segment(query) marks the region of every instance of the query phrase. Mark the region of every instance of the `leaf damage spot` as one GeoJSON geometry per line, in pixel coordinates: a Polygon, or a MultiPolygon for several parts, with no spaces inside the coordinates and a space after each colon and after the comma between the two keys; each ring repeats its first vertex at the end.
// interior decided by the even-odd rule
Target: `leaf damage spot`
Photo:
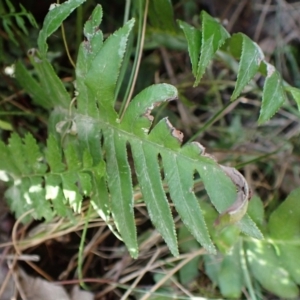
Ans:
{"type": "MultiPolygon", "coordinates": [[[[86,51],[90,53],[91,52],[92,52],[91,44],[90,44],[89,40],[84,40],[83,42],[83,46],[86,51]]],[[[88,36],[87,39],[89,39],[88,36]]]]}
{"type": "Polygon", "coordinates": [[[192,144],[198,148],[199,150],[199,154],[203,156],[207,157],[215,161],[216,161],[216,159],[213,155],[206,153],[206,149],[201,143],[197,142],[191,142],[191,144],[192,144]]]}
{"type": "MultiPolygon", "coordinates": [[[[148,107],[143,115],[145,117],[152,123],[152,122],[154,118],[151,114],[152,111],[155,107],[160,106],[161,102],[155,102],[157,103],[152,103],[152,105],[148,107]]],[[[138,103],[138,106],[140,106],[140,103],[138,103]]]]}
{"type": "Polygon", "coordinates": [[[151,112],[153,108],[151,107],[152,108],[148,108],[144,114],[142,115],[146,118],[152,123],[152,122],[154,118],[151,114],[151,112]]]}
{"type": "Polygon", "coordinates": [[[52,9],[56,9],[55,8],[60,6],[60,4],[56,3],[52,3],[49,8],[49,11],[54,10],[52,9]]]}
{"type": "Polygon", "coordinates": [[[276,70],[274,66],[270,64],[267,64],[267,77],[271,77],[276,70]]]}
{"type": "Polygon", "coordinates": [[[27,55],[33,58],[36,63],[40,63],[41,61],[41,60],[38,56],[38,50],[36,48],[32,48],[27,51],[27,55]]]}
{"type": "Polygon", "coordinates": [[[182,132],[178,130],[172,125],[168,119],[166,119],[166,124],[170,130],[173,137],[175,137],[181,144],[183,140],[183,138],[184,136],[182,132]]]}

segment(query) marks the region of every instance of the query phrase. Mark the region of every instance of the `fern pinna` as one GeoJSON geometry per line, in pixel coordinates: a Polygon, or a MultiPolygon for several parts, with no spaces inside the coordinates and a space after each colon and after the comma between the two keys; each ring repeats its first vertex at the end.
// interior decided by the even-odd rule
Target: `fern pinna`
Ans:
{"type": "MultiPolygon", "coordinates": [[[[194,236],[209,252],[214,253],[215,248],[210,238],[200,204],[193,191],[195,173],[199,174],[212,203],[219,212],[225,211],[239,196],[239,183],[234,178],[231,168],[222,167],[211,157],[205,154],[202,146],[195,142],[181,146],[182,134],[171,125],[167,118],[163,118],[152,128],[151,110],[160,103],[177,99],[177,89],[169,84],[157,84],[147,88],[133,98],[121,120],[115,109],[116,87],[129,35],[134,25],[134,20],[130,20],[120,29],[103,41],[103,35],[99,28],[102,18],[102,9],[99,5],[95,8],[91,17],[84,26],[85,41],[81,44],[76,65],[76,97],[72,100],[46,58],[47,50],[46,38],[55,31],[75,7],[85,0],[69,1],[55,7],[48,13],[38,39],[38,52],[31,52],[30,58],[39,79],[38,83],[20,62],[16,67],[16,76],[20,83],[37,103],[47,108],[53,108],[49,121],[49,136],[45,153],[41,153],[36,142],[29,133],[23,140],[14,133],[7,146],[0,142],[0,149],[2,157],[0,164],[6,179],[12,183],[6,194],[11,207],[18,217],[31,209],[33,218],[51,219],[54,215],[71,216],[70,206],[75,212],[80,212],[82,199],[88,198],[99,215],[108,223],[113,220],[131,255],[137,258],[138,250],[134,209],[134,195],[132,183],[132,170],[137,176],[140,188],[152,222],[164,239],[173,254],[178,256],[178,249],[174,222],[163,183],[167,184],[170,197],[181,219],[194,236]],[[128,146],[133,154],[134,170],[130,169],[127,152],[128,146]],[[161,160],[164,180],[161,176],[160,160],[161,160]]],[[[244,233],[259,238],[263,237],[255,224],[245,212],[247,199],[242,199],[241,208],[236,207],[237,217],[234,221],[244,233]]]]}

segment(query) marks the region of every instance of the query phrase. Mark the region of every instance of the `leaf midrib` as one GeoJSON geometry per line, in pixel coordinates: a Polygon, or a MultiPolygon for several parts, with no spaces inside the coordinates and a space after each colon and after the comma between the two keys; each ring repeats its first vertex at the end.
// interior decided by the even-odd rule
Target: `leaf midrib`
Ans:
{"type": "MultiPolygon", "coordinates": [[[[213,159],[208,157],[206,157],[200,153],[199,154],[199,159],[195,159],[188,156],[178,151],[180,148],[177,150],[169,148],[164,145],[154,142],[146,138],[141,137],[117,127],[117,126],[112,124],[108,122],[103,121],[99,119],[95,119],[89,116],[82,115],[77,113],[74,119],[76,120],[77,118],[83,120],[87,122],[92,122],[96,124],[99,124],[101,129],[107,128],[108,127],[114,130],[116,134],[119,133],[123,135],[121,136],[127,136],[127,142],[142,141],[143,143],[147,143],[157,148],[159,153],[166,152],[166,151],[175,155],[178,157],[183,157],[181,158],[187,160],[191,163],[200,163],[200,161],[207,163],[214,164],[218,165],[216,164],[218,163],[214,163],[213,159]]],[[[196,165],[194,169],[197,169],[196,165]]]]}

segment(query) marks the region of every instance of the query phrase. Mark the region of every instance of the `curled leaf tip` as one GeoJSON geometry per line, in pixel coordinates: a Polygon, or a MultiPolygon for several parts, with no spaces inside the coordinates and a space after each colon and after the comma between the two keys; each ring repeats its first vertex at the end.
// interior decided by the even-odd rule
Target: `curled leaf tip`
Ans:
{"type": "Polygon", "coordinates": [[[243,175],[238,171],[234,168],[223,166],[221,164],[221,167],[226,174],[232,181],[235,185],[237,189],[237,194],[236,198],[234,202],[230,207],[220,214],[214,223],[214,226],[219,227],[225,227],[228,225],[233,224],[241,220],[245,214],[247,210],[248,205],[248,201],[251,196],[251,193],[247,182],[243,175]]]}

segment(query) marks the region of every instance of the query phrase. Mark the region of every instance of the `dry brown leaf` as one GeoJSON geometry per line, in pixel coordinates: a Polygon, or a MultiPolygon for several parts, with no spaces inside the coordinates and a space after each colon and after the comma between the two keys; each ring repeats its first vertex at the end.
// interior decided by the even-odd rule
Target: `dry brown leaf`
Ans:
{"type": "Polygon", "coordinates": [[[94,296],[91,292],[80,290],[78,286],[74,286],[71,292],[71,300],[94,300],[94,296]]]}
{"type": "Polygon", "coordinates": [[[11,300],[14,294],[15,289],[15,285],[12,276],[11,276],[5,284],[5,286],[3,286],[3,282],[4,283],[8,272],[8,268],[3,265],[1,265],[0,268],[0,291],[2,288],[4,289],[0,296],[0,299],[3,300],[11,300]]]}
{"type": "Polygon", "coordinates": [[[71,292],[71,295],[68,295],[64,287],[40,278],[35,278],[27,275],[24,271],[20,269],[19,272],[20,283],[22,288],[27,300],[93,300],[94,296],[92,293],[80,290],[78,286],[74,286],[71,292]]]}
{"type": "Polygon", "coordinates": [[[62,286],[57,285],[40,278],[35,278],[27,275],[24,271],[20,269],[19,272],[20,283],[24,293],[26,296],[27,300],[58,300],[56,299],[65,300],[71,300],[67,293],[62,286]]]}

